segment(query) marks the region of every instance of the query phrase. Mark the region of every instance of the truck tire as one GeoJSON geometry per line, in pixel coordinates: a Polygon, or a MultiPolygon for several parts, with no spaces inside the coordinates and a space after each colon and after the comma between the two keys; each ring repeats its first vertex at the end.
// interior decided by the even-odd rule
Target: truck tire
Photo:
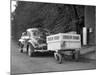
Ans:
{"type": "Polygon", "coordinates": [[[72,59],[75,59],[75,51],[72,51],[72,59]]]}
{"type": "Polygon", "coordinates": [[[23,49],[20,48],[18,49],[20,53],[23,53],[23,49]]]}
{"type": "Polygon", "coordinates": [[[22,53],[23,53],[23,44],[21,44],[21,42],[18,43],[19,47],[19,52],[22,53]]]}
{"type": "Polygon", "coordinates": [[[61,64],[62,62],[62,55],[58,53],[54,53],[55,61],[56,59],[57,63],[61,64]]]}
{"type": "Polygon", "coordinates": [[[28,56],[32,57],[34,54],[34,47],[30,44],[29,43],[28,50],[28,56]]]}
{"type": "Polygon", "coordinates": [[[76,50],[74,54],[75,61],[78,61],[79,60],[80,52],[79,50],[76,50]]]}

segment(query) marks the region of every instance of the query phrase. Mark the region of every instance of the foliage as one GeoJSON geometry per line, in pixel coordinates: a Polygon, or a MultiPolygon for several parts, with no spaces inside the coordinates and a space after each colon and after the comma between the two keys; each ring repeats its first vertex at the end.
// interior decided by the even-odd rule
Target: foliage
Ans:
{"type": "MultiPolygon", "coordinates": [[[[35,28],[33,27],[40,28],[44,28],[51,32],[52,33],[59,33],[63,32],[76,31],[76,24],[79,24],[79,19],[77,19],[81,16],[84,16],[84,6],[75,5],[61,4],[48,3],[32,2],[18,1],[18,6],[16,8],[15,12],[13,12],[13,17],[14,19],[12,21],[12,36],[16,39],[17,39],[22,35],[20,34],[28,28],[35,28]],[[74,8],[76,9],[76,13],[75,12],[74,8]],[[76,15],[77,12],[78,15],[76,15]]],[[[83,18],[82,21],[83,23],[83,18]]]]}

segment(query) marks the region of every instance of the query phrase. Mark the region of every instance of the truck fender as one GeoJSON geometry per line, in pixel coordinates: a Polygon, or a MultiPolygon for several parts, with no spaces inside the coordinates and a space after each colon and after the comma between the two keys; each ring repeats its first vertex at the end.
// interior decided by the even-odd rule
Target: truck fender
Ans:
{"type": "Polygon", "coordinates": [[[35,44],[30,40],[28,40],[28,45],[31,44],[32,44],[32,45],[35,49],[35,44]]]}
{"type": "Polygon", "coordinates": [[[19,42],[23,44],[24,44],[24,40],[23,39],[19,39],[19,42]]]}

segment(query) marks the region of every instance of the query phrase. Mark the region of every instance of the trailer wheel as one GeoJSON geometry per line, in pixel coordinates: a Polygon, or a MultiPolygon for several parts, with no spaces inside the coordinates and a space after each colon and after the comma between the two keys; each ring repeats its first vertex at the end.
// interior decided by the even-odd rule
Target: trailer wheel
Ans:
{"type": "Polygon", "coordinates": [[[76,50],[74,54],[75,61],[78,61],[79,60],[80,52],[79,50],[76,50]]]}
{"type": "Polygon", "coordinates": [[[62,63],[62,55],[58,53],[54,53],[55,60],[60,64],[62,63]]]}
{"type": "Polygon", "coordinates": [[[31,58],[34,54],[34,49],[32,45],[30,44],[29,43],[28,50],[28,54],[31,58]]]}

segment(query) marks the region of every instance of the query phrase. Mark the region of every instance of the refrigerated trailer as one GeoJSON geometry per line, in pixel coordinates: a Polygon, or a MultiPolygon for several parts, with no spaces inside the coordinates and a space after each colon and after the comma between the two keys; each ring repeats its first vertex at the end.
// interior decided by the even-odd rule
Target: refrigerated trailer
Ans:
{"type": "Polygon", "coordinates": [[[62,59],[65,55],[69,55],[73,57],[72,58],[76,60],[77,61],[78,61],[80,53],[81,43],[81,39],[79,34],[75,34],[65,33],[60,33],[58,34],[47,36],[47,41],[46,39],[47,43],[47,50],[55,51],[54,52],[54,56],[56,60],[58,63],[62,63],[62,59]]]}

